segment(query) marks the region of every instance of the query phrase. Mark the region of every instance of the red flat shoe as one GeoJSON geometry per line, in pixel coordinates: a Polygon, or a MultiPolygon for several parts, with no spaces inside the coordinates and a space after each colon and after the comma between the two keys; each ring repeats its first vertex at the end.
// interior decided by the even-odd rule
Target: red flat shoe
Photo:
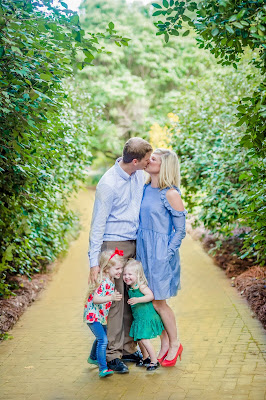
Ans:
{"type": "Polygon", "coordinates": [[[177,352],[175,357],[173,358],[175,359],[169,360],[164,359],[161,364],[164,367],[170,367],[175,365],[178,357],[180,357],[180,362],[181,360],[181,356],[183,349],[183,347],[181,343],[180,345],[177,352]]]}
{"type": "Polygon", "coordinates": [[[162,363],[163,359],[164,360],[168,353],[168,349],[166,352],[161,358],[157,358],[158,362],[161,363],[162,363]]]}

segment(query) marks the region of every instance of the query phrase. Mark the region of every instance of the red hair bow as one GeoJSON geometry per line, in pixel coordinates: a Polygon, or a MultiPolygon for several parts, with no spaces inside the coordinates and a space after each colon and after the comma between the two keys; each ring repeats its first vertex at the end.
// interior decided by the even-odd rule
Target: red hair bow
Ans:
{"type": "Polygon", "coordinates": [[[124,254],[123,250],[119,250],[116,246],[115,251],[111,256],[109,260],[110,262],[110,259],[116,255],[123,256],[124,254]]]}

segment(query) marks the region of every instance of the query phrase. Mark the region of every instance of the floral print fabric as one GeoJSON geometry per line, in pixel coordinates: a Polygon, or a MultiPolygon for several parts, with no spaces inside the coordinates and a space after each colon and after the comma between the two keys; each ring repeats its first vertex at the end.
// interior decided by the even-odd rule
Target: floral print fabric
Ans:
{"type": "MultiPolygon", "coordinates": [[[[103,325],[107,325],[107,317],[112,303],[111,301],[101,304],[94,304],[93,299],[93,294],[90,294],[87,299],[84,308],[84,322],[89,323],[98,322],[103,325]]],[[[114,291],[115,286],[113,282],[109,278],[105,278],[100,285],[95,291],[99,296],[104,296],[111,295],[114,291]]]]}

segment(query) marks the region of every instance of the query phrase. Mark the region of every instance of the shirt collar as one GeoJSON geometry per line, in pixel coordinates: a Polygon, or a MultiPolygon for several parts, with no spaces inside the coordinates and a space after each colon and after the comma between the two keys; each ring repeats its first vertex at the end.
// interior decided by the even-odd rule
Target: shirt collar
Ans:
{"type": "Polygon", "coordinates": [[[135,174],[135,172],[131,175],[130,175],[126,172],[120,167],[119,162],[120,161],[122,160],[122,157],[121,157],[117,159],[115,165],[115,169],[119,176],[123,178],[124,180],[128,180],[132,177],[131,176],[135,174]]]}

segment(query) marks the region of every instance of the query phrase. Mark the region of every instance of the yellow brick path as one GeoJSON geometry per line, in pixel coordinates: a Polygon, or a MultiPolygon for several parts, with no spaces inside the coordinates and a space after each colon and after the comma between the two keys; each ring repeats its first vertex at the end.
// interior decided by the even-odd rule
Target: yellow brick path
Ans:
{"type": "MultiPolygon", "coordinates": [[[[182,359],[174,368],[161,368],[153,373],[147,373],[145,369],[137,368],[133,365],[129,365],[130,373],[126,375],[115,375],[106,379],[99,380],[97,368],[88,365],[86,361],[93,338],[87,327],[82,322],[83,300],[86,292],[88,271],[87,256],[88,232],[94,193],[90,191],[83,191],[76,202],[83,215],[82,219],[84,228],[77,241],[73,243],[67,256],[61,263],[48,287],[21,318],[11,333],[15,339],[0,343],[0,400],[7,400],[173,400],[224,400],[228,399],[245,400],[265,400],[266,375],[265,370],[265,334],[259,322],[253,318],[245,301],[230,284],[222,271],[214,265],[198,244],[189,237],[184,240],[181,251],[182,267],[182,288],[177,297],[170,302],[177,316],[180,335],[184,348],[182,359]]],[[[158,348],[158,338],[153,343],[158,348]]]]}

